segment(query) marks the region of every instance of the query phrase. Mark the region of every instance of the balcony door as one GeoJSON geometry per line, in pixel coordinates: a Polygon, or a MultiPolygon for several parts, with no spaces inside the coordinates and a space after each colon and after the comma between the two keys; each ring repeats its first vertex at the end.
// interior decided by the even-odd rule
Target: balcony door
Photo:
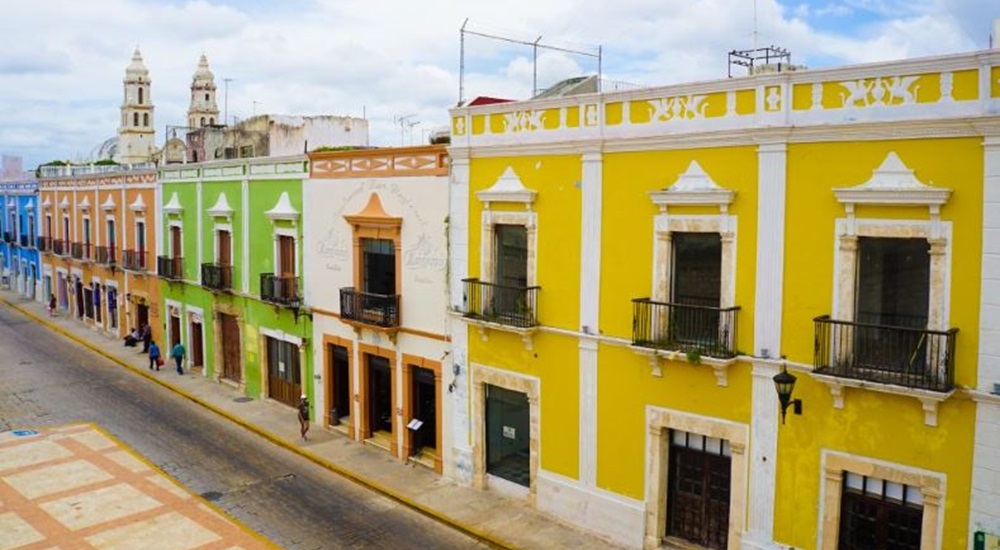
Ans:
{"type": "Polygon", "coordinates": [[[857,326],[854,340],[855,364],[859,367],[897,372],[918,373],[927,366],[926,335],[922,331],[927,328],[929,306],[930,266],[929,243],[923,239],[876,238],[862,237],[858,239],[858,265],[856,293],[855,321],[862,326],[857,326]],[[886,331],[880,327],[896,327],[916,330],[886,331]]]}
{"type": "Polygon", "coordinates": [[[145,269],[146,265],[146,240],[145,223],[141,221],[137,221],[135,226],[136,228],[136,248],[138,256],[137,267],[140,269],[145,269]]]}
{"type": "Polygon", "coordinates": [[[527,228],[522,225],[499,224],[494,226],[495,238],[494,284],[498,285],[491,300],[495,315],[519,315],[526,307],[524,289],[528,287],[527,266],[528,249],[527,242],[527,228]]]}
{"type": "Polygon", "coordinates": [[[106,221],[107,241],[107,260],[111,263],[115,263],[116,257],[117,236],[115,222],[112,218],[106,221]]]}
{"type": "Polygon", "coordinates": [[[672,246],[671,292],[670,301],[672,305],[668,322],[670,330],[669,342],[695,345],[711,348],[719,340],[721,288],[722,248],[721,236],[717,233],[692,233],[679,232],[671,234],[672,246]]]}
{"type": "Polygon", "coordinates": [[[296,275],[295,239],[291,236],[281,234],[278,238],[278,273],[280,280],[275,293],[277,297],[287,300],[295,297],[297,288],[295,279],[296,275]]]}
{"type": "Polygon", "coordinates": [[[222,287],[228,289],[232,288],[232,252],[231,233],[226,230],[221,230],[217,232],[218,238],[218,252],[217,263],[220,268],[221,281],[222,287]]]}
{"type": "Polygon", "coordinates": [[[394,296],[396,292],[395,253],[395,246],[393,241],[389,239],[367,239],[362,239],[363,247],[363,286],[362,291],[368,294],[375,294],[383,296],[394,296]]]}

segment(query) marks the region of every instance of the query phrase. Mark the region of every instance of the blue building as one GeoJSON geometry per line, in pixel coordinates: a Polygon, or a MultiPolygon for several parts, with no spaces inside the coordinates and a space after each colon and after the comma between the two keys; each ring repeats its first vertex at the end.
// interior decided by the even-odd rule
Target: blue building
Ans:
{"type": "Polygon", "coordinates": [[[15,290],[27,297],[41,301],[45,300],[40,284],[41,265],[37,239],[38,234],[37,219],[38,183],[35,179],[14,181],[0,182],[0,206],[3,210],[0,232],[2,239],[0,243],[0,286],[15,290]]]}

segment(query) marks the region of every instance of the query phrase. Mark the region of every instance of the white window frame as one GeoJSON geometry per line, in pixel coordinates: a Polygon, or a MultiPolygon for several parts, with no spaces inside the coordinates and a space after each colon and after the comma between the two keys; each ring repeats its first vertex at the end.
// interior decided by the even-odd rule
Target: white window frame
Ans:
{"type": "Polygon", "coordinates": [[[481,228],[480,280],[493,283],[495,263],[495,231],[497,225],[518,225],[526,228],[527,238],[527,287],[537,286],[537,263],[538,215],[532,208],[537,192],[526,188],[512,167],[508,167],[493,186],[486,190],[477,192],[477,197],[483,205],[481,228]],[[511,211],[498,211],[490,209],[493,203],[508,204],[523,204],[525,211],[521,212],[511,211]]]}
{"type": "Polygon", "coordinates": [[[184,237],[183,220],[170,220],[167,225],[168,229],[167,234],[167,250],[169,258],[179,257],[184,258],[184,237]],[[176,254],[173,249],[172,228],[178,227],[180,238],[180,255],[176,254]]]}
{"type": "MultiPolygon", "coordinates": [[[[294,259],[294,276],[299,278],[300,274],[299,265],[301,261],[299,246],[299,239],[296,226],[290,227],[280,227],[274,226],[272,232],[272,269],[276,276],[279,274],[280,260],[280,241],[279,237],[284,236],[293,237],[294,259]]],[[[216,253],[218,244],[216,240],[216,253]]]]}

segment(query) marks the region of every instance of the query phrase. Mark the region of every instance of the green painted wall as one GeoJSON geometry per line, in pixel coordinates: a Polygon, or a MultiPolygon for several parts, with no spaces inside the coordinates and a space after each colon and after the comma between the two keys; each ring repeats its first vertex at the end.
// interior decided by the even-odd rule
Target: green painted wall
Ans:
{"type": "Polygon", "coordinates": [[[214,206],[222,193],[226,194],[226,199],[233,211],[233,215],[230,222],[232,229],[231,238],[232,242],[233,284],[234,289],[238,290],[242,289],[243,242],[242,227],[243,223],[242,200],[242,184],[238,181],[227,181],[223,182],[206,182],[202,184],[202,231],[203,253],[202,262],[211,263],[215,261],[215,223],[225,223],[225,219],[215,218],[206,211],[214,206]]]}

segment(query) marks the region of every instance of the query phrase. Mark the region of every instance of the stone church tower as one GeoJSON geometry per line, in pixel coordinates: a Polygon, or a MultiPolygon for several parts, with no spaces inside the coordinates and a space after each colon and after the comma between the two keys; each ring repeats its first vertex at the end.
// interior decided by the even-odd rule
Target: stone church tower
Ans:
{"type": "Polygon", "coordinates": [[[151,100],[149,72],[144,63],[140,52],[137,47],[126,70],[124,81],[124,99],[121,108],[121,122],[118,132],[118,140],[115,160],[124,164],[132,164],[152,161],[155,150],[155,135],[153,115],[154,108],[151,100]]]}
{"type": "Polygon", "coordinates": [[[209,68],[206,56],[202,54],[196,71],[193,76],[191,87],[191,97],[188,115],[188,127],[193,128],[199,128],[224,123],[219,121],[219,112],[216,101],[216,85],[214,81],[214,75],[209,68]]]}

